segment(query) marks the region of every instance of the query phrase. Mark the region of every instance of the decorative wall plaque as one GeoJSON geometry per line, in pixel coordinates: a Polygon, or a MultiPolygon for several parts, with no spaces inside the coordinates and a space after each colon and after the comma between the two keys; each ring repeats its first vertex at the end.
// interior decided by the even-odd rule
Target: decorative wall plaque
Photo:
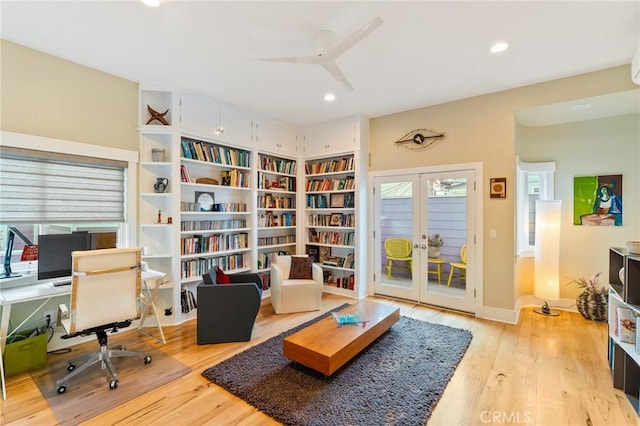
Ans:
{"type": "Polygon", "coordinates": [[[437,141],[446,135],[429,129],[417,129],[407,133],[394,143],[398,147],[402,147],[411,150],[423,150],[433,145],[437,141]]]}

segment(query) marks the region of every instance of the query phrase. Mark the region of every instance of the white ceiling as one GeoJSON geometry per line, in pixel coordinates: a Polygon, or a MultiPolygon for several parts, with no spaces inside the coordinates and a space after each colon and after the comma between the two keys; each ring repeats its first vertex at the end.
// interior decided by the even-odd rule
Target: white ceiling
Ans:
{"type": "Polygon", "coordinates": [[[356,114],[373,117],[627,64],[640,43],[640,1],[504,2],[366,1],[231,2],[163,0],[159,8],[150,8],[137,1],[1,1],[1,38],[134,81],[200,92],[286,123],[304,125],[356,114]],[[349,92],[318,65],[256,61],[261,58],[316,54],[315,32],[322,29],[334,30],[338,42],[379,15],[385,23],[335,61],[355,89],[349,92]],[[497,40],[509,41],[510,49],[500,54],[491,54],[488,47],[497,40]],[[333,92],[338,97],[331,105],[322,100],[325,92],[333,92]]]}

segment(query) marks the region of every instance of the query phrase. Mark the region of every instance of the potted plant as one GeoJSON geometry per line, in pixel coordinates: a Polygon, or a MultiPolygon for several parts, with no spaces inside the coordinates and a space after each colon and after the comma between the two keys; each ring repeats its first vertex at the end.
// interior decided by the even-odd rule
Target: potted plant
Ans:
{"type": "Polygon", "coordinates": [[[576,297],[576,306],[578,310],[584,318],[599,321],[606,321],[608,308],[607,289],[606,285],[599,284],[599,278],[602,273],[598,273],[588,279],[580,277],[570,282],[583,291],[576,297]]]}
{"type": "Polygon", "coordinates": [[[442,247],[444,243],[443,239],[439,233],[436,233],[428,236],[428,257],[434,259],[440,257],[440,247],[442,247]]]}

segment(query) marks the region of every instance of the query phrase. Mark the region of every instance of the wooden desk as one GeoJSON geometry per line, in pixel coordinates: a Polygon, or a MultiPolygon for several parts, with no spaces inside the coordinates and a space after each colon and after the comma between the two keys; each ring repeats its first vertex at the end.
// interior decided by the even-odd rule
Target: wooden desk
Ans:
{"type": "Polygon", "coordinates": [[[331,375],[380,336],[399,320],[399,308],[385,304],[368,301],[361,301],[340,311],[339,314],[359,314],[361,319],[367,321],[364,327],[360,324],[339,326],[332,316],[327,317],[285,338],[283,344],[283,352],[286,357],[326,375],[331,375]]]}
{"type": "Polygon", "coordinates": [[[445,262],[444,259],[436,258],[427,258],[429,266],[428,270],[428,274],[437,274],[438,280],[438,284],[441,284],[441,280],[443,273],[443,266],[445,262]],[[431,264],[435,265],[435,269],[429,269],[431,268],[431,264]]]}

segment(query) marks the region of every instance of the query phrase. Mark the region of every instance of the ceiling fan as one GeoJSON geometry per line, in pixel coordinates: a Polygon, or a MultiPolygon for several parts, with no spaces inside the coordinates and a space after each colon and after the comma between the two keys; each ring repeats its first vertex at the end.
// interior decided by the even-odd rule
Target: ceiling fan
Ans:
{"type": "Polygon", "coordinates": [[[319,65],[325,69],[330,75],[341,83],[347,91],[352,91],[353,87],[335,62],[338,58],[376,29],[383,24],[383,20],[378,16],[350,35],[337,45],[331,46],[335,36],[334,32],[327,30],[322,30],[317,33],[317,55],[313,56],[286,57],[261,59],[257,59],[261,61],[282,62],[319,65]]]}

